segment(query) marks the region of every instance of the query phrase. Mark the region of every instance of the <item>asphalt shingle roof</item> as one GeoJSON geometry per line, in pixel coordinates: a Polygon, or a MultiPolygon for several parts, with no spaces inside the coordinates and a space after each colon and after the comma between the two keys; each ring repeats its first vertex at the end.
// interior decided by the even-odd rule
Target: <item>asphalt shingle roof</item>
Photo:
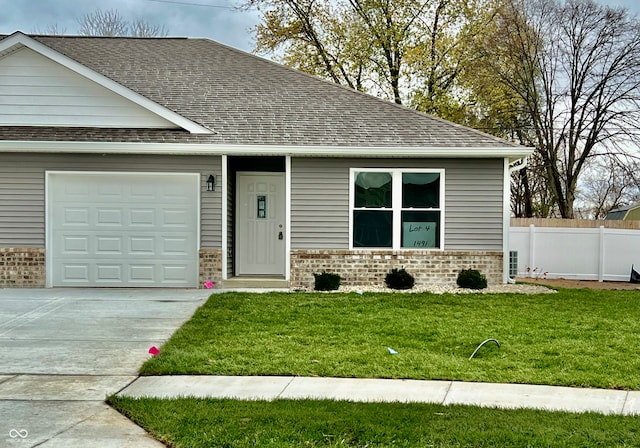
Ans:
{"type": "Polygon", "coordinates": [[[183,131],[131,129],[92,129],[0,127],[0,140],[40,140],[205,143],[244,145],[323,146],[388,148],[397,147],[441,148],[518,148],[513,143],[327,82],[258,57],[206,39],[166,38],[106,38],[62,36],[31,36],[35,40],[167,108],[214,131],[211,135],[196,135],[183,131]]]}

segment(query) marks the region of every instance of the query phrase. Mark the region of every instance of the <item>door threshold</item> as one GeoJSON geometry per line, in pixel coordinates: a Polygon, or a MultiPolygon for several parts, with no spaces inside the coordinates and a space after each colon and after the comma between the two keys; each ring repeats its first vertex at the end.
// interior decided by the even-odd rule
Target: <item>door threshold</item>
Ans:
{"type": "Polygon", "coordinates": [[[274,276],[237,276],[222,281],[222,287],[226,289],[237,288],[247,288],[251,289],[270,288],[277,288],[279,289],[284,288],[289,289],[289,282],[282,277],[274,276]]]}

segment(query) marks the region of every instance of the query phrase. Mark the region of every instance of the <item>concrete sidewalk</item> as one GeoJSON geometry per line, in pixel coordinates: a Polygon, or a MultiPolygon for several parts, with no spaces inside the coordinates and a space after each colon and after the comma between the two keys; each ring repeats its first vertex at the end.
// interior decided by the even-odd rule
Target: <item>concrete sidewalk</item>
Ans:
{"type": "Polygon", "coordinates": [[[246,400],[301,399],[307,398],[356,401],[363,402],[422,402],[429,403],[474,405],[512,409],[519,408],[543,409],[551,411],[592,412],[605,414],[640,415],[640,391],[628,391],[511,384],[472,383],[444,381],[302,377],[284,376],[263,377],[251,376],[243,377],[223,376],[156,376],[139,378],[118,394],[135,398],[144,397],[174,398],[186,396],[220,398],[232,398],[246,400]]]}

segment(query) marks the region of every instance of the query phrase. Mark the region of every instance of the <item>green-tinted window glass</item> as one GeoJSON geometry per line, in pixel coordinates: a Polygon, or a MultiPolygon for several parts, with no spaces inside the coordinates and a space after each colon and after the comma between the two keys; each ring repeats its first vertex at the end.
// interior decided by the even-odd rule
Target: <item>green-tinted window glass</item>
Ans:
{"type": "Polygon", "coordinates": [[[390,208],[392,205],[392,177],[391,173],[385,172],[357,172],[355,178],[355,208],[390,208]]]}
{"type": "Polygon", "coordinates": [[[353,247],[392,247],[393,223],[392,225],[393,215],[393,211],[371,210],[354,210],[353,231],[353,247]]]}
{"type": "Polygon", "coordinates": [[[402,174],[402,208],[439,208],[440,188],[440,173],[414,173],[408,172],[402,174]]]}

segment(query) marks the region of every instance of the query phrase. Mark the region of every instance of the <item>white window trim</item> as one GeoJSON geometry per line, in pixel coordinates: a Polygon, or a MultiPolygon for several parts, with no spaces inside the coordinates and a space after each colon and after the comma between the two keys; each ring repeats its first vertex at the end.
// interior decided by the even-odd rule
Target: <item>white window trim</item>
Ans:
{"type": "MultiPolygon", "coordinates": [[[[418,168],[350,168],[349,183],[349,250],[382,250],[405,251],[444,251],[445,241],[445,169],[418,168]],[[357,172],[384,172],[392,174],[392,198],[393,224],[392,247],[353,247],[353,219],[355,207],[355,177],[357,172]],[[436,173],[440,175],[439,208],[432,210],[440,212],[440,221],[439,225],[440,233],[440,247],[436,248],[405,248],[401,247],[401,228],[402,196],[402,173],[409,173],[425,173],[434,174],[436,173]]],[[[418,210],[430,210],[421,208],[418,210]]]]}

